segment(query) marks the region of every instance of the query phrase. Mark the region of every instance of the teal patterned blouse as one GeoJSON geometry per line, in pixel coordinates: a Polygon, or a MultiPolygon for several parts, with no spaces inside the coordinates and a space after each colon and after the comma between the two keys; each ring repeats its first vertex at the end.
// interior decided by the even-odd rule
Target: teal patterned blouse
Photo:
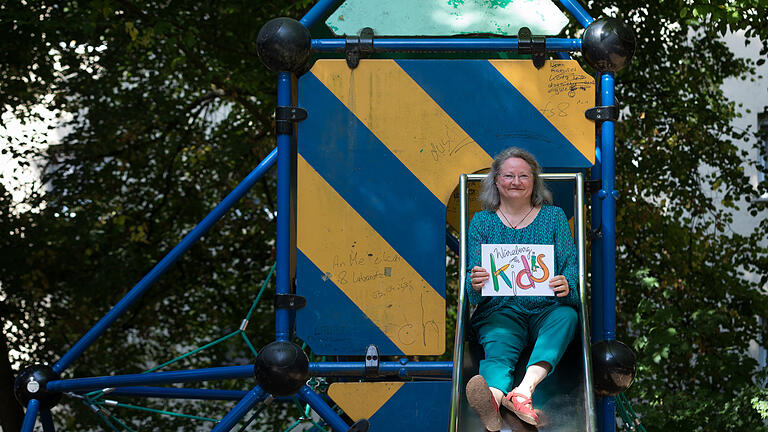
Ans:
{"type": "Polygon", "coordinates": [[[527,226],[519,229],[512,229],[503,224],[494,211],[480,211],[475,214],[469,226],[467,251],[468,255],[467,280],[466,287],[468,298],[472,305],[477,305],[472,321],[481,319],[497,309],[506,306],[522,312],[536,313],[542,311],[555,304],[565,304],[578,309],[579,301],[577,285],[578,271],[577,253],[567,219],[562,209],[556,206],[544,204],[533,222],[527,226]],[[552,275],[564,275],[568,281],[570,292],[566,297],[548,296],[505,296],[483,297],[472,288],[470,278],[471,268],[481,265],[481,244],[554,244],[554,261],[556,270],[552,275]]]}

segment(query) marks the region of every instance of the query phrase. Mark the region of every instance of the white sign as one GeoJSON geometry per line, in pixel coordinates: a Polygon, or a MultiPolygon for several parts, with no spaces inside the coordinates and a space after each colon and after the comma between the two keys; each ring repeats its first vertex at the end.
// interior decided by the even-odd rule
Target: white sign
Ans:
{"type": "Polygon", "coordinates": [[[482,289],[482,296],[554,296],[554,292],[549,286],[549,281],[554,275],[554,245],[518,244],[482,244],[481,249],[481,265],[491,276],[482,289]]]}
{"type": "Polygon", "coordinates": [[[568,22],[568,18],[552,0],[463,0],[459,1],[369,0],[347,0],[330,15],[325,23],[337,36],[357,35],[363,27],[374,27],[376,36],[444,36],[462,34],[489,33],[512,36],[516,36],[521,27],[528,27],[534,35],[558,35],[568,22]]]}

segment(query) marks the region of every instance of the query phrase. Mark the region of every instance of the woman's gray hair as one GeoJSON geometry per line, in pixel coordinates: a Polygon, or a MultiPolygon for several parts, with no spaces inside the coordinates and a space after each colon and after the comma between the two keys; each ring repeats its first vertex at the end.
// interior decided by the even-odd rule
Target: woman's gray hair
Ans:
{"type": "Polygon", "coordinates": [[[551,191],[545,185],[540,175],[541,171],[541,167],[533,155],[527,151],[517,147],[510,147],[498,154],[491,165],[490,170],[485,179],[483,179],[481,192],[479,197],[483,210],[498,210],[500,203],[500,198],[498,190],[496,186],[495,180],[499,173],[501,165],[509,158],[518,158],[523,160],[529,164],[533,177],[533,188],[531,196],[531,206],[537,206],[544,204],[552,204],[553,200],[551,191]]]}

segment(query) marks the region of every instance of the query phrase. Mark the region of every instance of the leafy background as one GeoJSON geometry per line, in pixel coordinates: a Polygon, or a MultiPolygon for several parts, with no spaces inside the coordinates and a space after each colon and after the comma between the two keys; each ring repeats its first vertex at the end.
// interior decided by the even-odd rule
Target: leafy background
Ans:
{"type": "MultiPolygon", "coordinates": [[[[41,182],[0,190],[0,250],[0,422],[5,430],[19,430],[22,412],[11,393],[13,375],[26,364],[55,361],[274,148],[275,76],[262,66],[256,55],[256,35],[266,20],[279,16],[301,17],[311,1],[184,1],[150,2],[129,0],[7,1],[0,4],[0,95],[4,123],[13,118],[28,126],[42,116],[36,108],[42,105],[55,114],[59,130],[16,136],[4,133],[1,152],[18,163],[18,171],[2,175],[21,178],[23,171],[39,171],[41,182]]],[[[768,3],[764,0],[587,1],[592,16],[613,15],[632,25],[639,45],[632,65],[617,74],[617,95],[623,110],[616,131],[616,185],[621,194],[617,209],[617,254],[618,337],[638,352],[639,375],[627,394],[648,430],[715,431],[765,430],[768,401],[764,376],[749,353],[750,342],[766,348],[766,327],[758,319],[768,308],[764,287],[768,279],[765,233],[768,229],[765,209],[757,198],[768,191],[765,182],[756,189],[745,174],[759,168],[758,159],[742,149],[758,142],[755,130],[734,129],[733,120],[745,114],[722,93],[725,79],[755,79],[755,68],[768,56],[768,3]],[[740,31],[763,46],[758,59],[737,58],[722,41],[725,33],[740,31]],[[736,211],[753,216],[754,231],[746,233],[734,226],[736,211]]],[[[237,329],[274,259],[275,172],[258,185],[67,372],[66,376],[136,373],[237,329]]],[[[181,368],[247,364],[253,360],[243,342],[220,344],[181,364],[181,368]]],[[[54,410],[55,422],[64,430],[100,429],[100,420],[75,400],[68,398],[54,410]]],[[[247,330],[257,348],[274,339],[269,288],[247,330]]],[[[190,430],[196,423],[141,414],[127,418],[137,428],[190,430]]],[[[296,419],[297,411],[271,409],[252,430],[282,430],[296,419]]],[[[180,402],[173,409],[220,418],[232,404],[180,402]]],[[[219,382],[221,388],[247,389],[249,383],[219,382]]],[[[448,310],[450,336],[456,306],[448,310]]],[[[161,402],[147,400],[147,406],[168,407],[161,402]]],[[[578,37],[575,24],[565,32],[578,37]]]]}

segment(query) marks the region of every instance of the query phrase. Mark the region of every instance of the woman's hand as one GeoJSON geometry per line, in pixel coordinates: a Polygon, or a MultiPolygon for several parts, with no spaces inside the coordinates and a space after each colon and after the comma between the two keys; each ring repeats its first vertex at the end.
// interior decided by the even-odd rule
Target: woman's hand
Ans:
{"type": "Polygon", "coordinates": [[[471,269],[471,275],[470,277],[472,286],[475,291],[480,292],[485,284],[489,279],[490,275],[489,275],[488,271],[481,267],[476,266],[471,269]]]}
{"type": "Polygon", "coordinates": [[[555,293],[556,297],[564,297],[568,295],[570,290],[568,280],[562,275],[557,275],[550,279],[549,286],[555,293]]]}

